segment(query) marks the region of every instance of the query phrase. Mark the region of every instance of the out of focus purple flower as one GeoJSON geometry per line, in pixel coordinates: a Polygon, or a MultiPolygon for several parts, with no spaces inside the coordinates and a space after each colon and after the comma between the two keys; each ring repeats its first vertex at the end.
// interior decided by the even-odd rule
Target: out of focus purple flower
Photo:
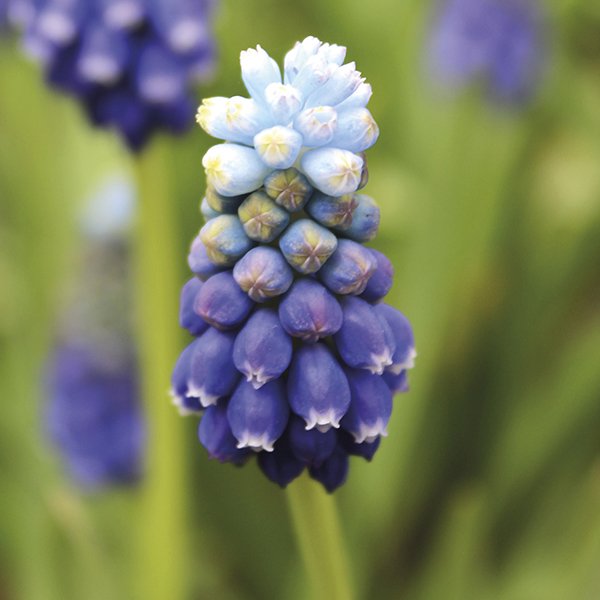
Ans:
{"type": "Polygon", "coordinates": [[[427,58],[429,71],[435,83],[442,88],[451,91],[460,90],[475,80],[482,81],[488,94],[498,102],[517,103],[528,99],[538,85],[545,57],[544,22],[541,5],[535,0],[441,0],[437,7],[432,27],[427,39],[427,58]]]}
{"type": "Polygon", "coordinates": [[[141,149],[155,130],[183,133],[193,124],[195,102],[191,90],[193,83],[206,80],[214,66],[214,43],[210,32],[214,0],[0,0],[0,15],[3,3],[7,4],[8,18],[23,31],[22,44],[26,53],[43,64],[48,83],[81,99],[95,125],[116,128],[133,150],[141,149]]]}

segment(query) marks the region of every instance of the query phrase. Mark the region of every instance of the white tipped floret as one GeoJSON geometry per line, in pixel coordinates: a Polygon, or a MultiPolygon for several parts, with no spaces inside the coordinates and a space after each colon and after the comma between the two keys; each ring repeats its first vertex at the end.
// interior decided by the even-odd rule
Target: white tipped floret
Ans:
{"type": "Polygon", "coordinates": [[[238,440],[237,448],[240,449],[247,447],[257,451],[264,450],[271,453],[274,449],[272,444],[276,441],[269,438],[269,434],[266,432],[259,436],[252,435],[248,430],[245,430],[242,435],[238,440]]]}
{"type": "Polygon", "coordinates": [[[39,16],[38,27],[43,36],[52,42],[58,45],[63,46],[67,45],[73,41],[77,34],[77,23],[68,15],[59,11],[49,10],[39,16]]]}
{"type": "Polygon", "coordinates": [[[220,396],[206,393],[204,387],[197,387],[193,385],[190,381],[188,384],[188,391],[186,395],[188,397],[199,398],[201,405],[205,408],[211,405],[216,404],[220,396]]]}
{"type": "Polygon", "coordinates": [[[379,355],[371,354],[371,364],[365,368],[374,374],[381,375],[385,369],[385,367],[392,365],[392,354],[387,346],[383,353],[379,355]]]}
{"type": "Polygon", "coordinates": [[[316,427],[319,431],[324,432],[328,431],[331,427],[335,428],[339,428],[339,422],[341,418],[341,415],[336,415],[335,409],[333,408],[323,413],[319,413],[312,407],[309,412],[309,416],[306,420],[306,425],[305,429],[308,430],[312,429],[316,427]]]}
{"type": "Polygon", "coordinates": [[[388,433],[383,419],[379,418],[373,425],[369,426],[363,422],[361,424],[359,432],[352,432],[356,443],[371,443],[376,440],[378,436],[388,437],[388,433]]]}
{"type": "Polygon", "coordinates": [[[201,411],[194,410],[184,405],[183,397],[177,395],[172,388],[169,392],[169,395],[172,396],[172,404],[177,407],[180,416],[185,417],[194,415],[198,415],[202,413],[201,411]]]}
{"type": "Polygon", "coordinates": [[[412,347],[406,359],[402,362],[397,364],[393,364],[387,367],[386,370],[391,372],[396,375],[399,375],[403,370],[410,369],[414,368],[415,364],[415,359],[417,356],[416,348],[412,347]]]}

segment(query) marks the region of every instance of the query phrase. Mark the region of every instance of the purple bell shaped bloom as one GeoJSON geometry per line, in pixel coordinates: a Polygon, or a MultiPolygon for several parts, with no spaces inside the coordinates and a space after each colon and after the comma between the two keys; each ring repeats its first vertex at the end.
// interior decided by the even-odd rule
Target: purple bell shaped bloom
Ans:
{"type": "Polygon", "coordinates": [[[296,169],[292,167],[285,170],[275,170],[266,177],[264,181],[265,192],[279,205],[283,207],[290,212],[296,212],[302,209],[313,193],[313,189],[305,176],[296,169]]]}
{"type": "Polygon", "coordinates": [[[208,407],[201,419],[198,431],[199,440],[208,451],[209,455],[209,459],[215,458],[222,463],[229,462],[236,464],[240,464],[249,458],[250,449],[244,448],[241,449],[237,447],[238,442],[231,430],[227,416],[227,412],[229,403],[229,399],[223,399],[216,404],[208,407]]]}
{"type": "Polygon", "coordinates": [[[410,369],[414,367],[414,361],[416,353],[412,328],[408,320],[405,316],[396,309],[384,303],[382,303],[372,308],[382,321],[386,322],[392,332],[395,342],[395,350],[392,357],[392,364],[386,369],[396,374],[406,369],[410,369]]]}
{"type": "Polygon", "coordinates": [[[285,392],[285,387],[281,379],[274,379],[257,389],[249,382],[242,380],[239,384],[232,396],[227,411],[227,415],[232,431],[238,442],[238,449],[247,447],[259,450],[273,451],[273,443],[284,433],[289,417],[289,407],[285,392]]]}
{"type": "Polygon", "coordinates": [[[292,343],[291,339],[284,330],[274,309],[260,309],[253,314],[237,336],[234,346],[233,357],[235,366],[257,390],[266,383],[281,376],[289,366],[292,355],[292,343]]]}
{"type": "Polygon", "coordinates": [[[231,271],[226,271],[215,275],[206,281],[197,295],[193,310],[213,327],[224,330],[234,329],[242,325],[250,313],[254,305],[252,301],[236,282],[231,271]]]}
{"type": "Polygon", "coordinates": [[[176,399],[187,397],[189,390],[188,382],[189,382],[191,370],[191,363],[194,352],[195,344],[195,339],[194,342],[190,343],[182,352],[178,358],[171,377],[172,387],[170,393],[174,400],[175,405],[180,406],[180,401],[176,399]]]}
{"type": "Polygon", "coordinates": [[[321,483],[330,494],[344,484],[347,479],[349,468],[349,462],[348,455],[340,445],[337,445],[331,456],[327,459],[319,466],[314,466],[309,468],[310,476],[321,483]]]}
{"type": "Polygon", "coordinates": [[[86,29],[82,41],[77,63],[78,73],[84,80],[103,85],[113,85],[120,79],[124,72],[131,51],[130,44],[126,33],[112,29],[100,22],[86,29]]]}
{"type": "Polygon", "coordinates": [[[194,276],[182,288],[180,300],[180,315],[179,320],[181,327],[188,330],[190,334],[197,336],[201,335],[210,326],[194,310],[195,300],[203,285],[201,281],[194,276]]]}
{"type": "Polygon", "coordinates": [[[370,278],[376,270],[377,261],[367,248],[351,240],[339,240],[336,251],[331,256],[327,262],[319,271],[318,278],[333,292],[337,294],[347,294],[358,295],[364,292],[370,278]]]}
{"type": "Polygon", "coordinates": [[[392,410],[392,394],[386,383],[381,376],[370,373],[364,370],[350,369],[345,369],[351,393],[351,402],[348,410],[341,421],[341,427],[353,435],[356,443],[372,442],[379,436],[387,436],[387,428],[392,410]]]}
{"type": "Polygon", "coordinates": [[[236,281],[243,291],[247,293],[253,301],[261,303],[280,295],[287,291],[293,282],[293,271],[285,260],[280,252],[274,248],[261,246],[248,252],[234,267],[233,274],[236,281]]]}
{"type": "Polygon", "coordinates": [[[206,248],[199,234],[192,243],[189,255],[188,256],[188,264],[191,270],[201,281],[205,281],[213,275],[221,272],[226,268],[214,265],[208,256],[206,248]]]}
{"type": "Polygon", "coordinates": [[[382,253],[374,249],[368,249],[377,261],[377,266],[375,271],[369,279],[364,291],[359,297],[373,304],[380,302],[389,292],[393,284],[394,269],[390,260],[382,253]]]}
{"type": "Polygon", "coordinates": [[[275,442],[273,452],[259,452],[257,459],[258,465],[267,478],[284,488],[301,474],[304,470],[306,466],[305,462],[297,458],[291,450],[287,434],[285,434],[275,442]]]}
{"type": "Polygon", "coordinates": [[[380,376],[383,372],[384,368],[392,364],[392,358],[396,349],[395,340],[391,328],[384,319],[380,318],[371,305],[358,298],[348,296],[340,299],[340,303],[343,313],[343,321],[341,329],[333,336],[337,348],[342,358],[347,365],[356,368],[365,369],[380,376]]]}
{"type": "Polygon", "coordinates": [[[216,403],[219,398],[231,394],[235,388],[240,378],[240,374],[235,367],[233,360],[233,351],[235,335],[231,333],[222,332],[211,327],[199,338],[193,343],[194,349],[192,356],[188,384],[188,396],[199,398],[203,408],[216,403]]]}
{"type": "Polygon", "coordinates": [[[236,215],[240,205],[247,196],[243,194],[238,196],[224,196],[216,191],[213,186],[209,185],[206,191],[206,201],[209,207],[215,211],[222,214],[229,214],[236,215]]]}
{"type": "Polygon", "coordinates": [[[371,442],[365,441],[361,443],[356,443],[353,435],[345,431],[340,429],[338,433],[338,440],[343,449],[350,455],[363,457],[370,462],[373,458],[380,445],[381,439],[380,435],[371,442]]]}
{"type": "Polygon", "coordinates": [[[341,308],[335,297],[323,286],[312,278],[302,278],[295,281],[290,289],[281,300],[279,306],[279,318],[283,327],[290,335],[300,338],[303,342],[311,344],[324,337],[332,335],[341,329],[343,317],[341,308]]]}
{"type": "Polygon", "coordinates": [[[341,230],[347,230],[351,225],[353,221],[353,214],[358,205],[358,201],[353,194],[348,194],[336,197],[328,196],[320,192],[315,192],[306,206],[306,211],[317,221],[321,224],[327,227],[334,227],[341,230]]]}
{"type": "Polygon", "coordinates": [[[409,391],[409,387],[407,379],[407,371],[403,370],[398,375],[390,371],[384,371],[382,377],[394,395],[398,393],[404,393],[409,391]]]}
{"type": "Polygon", "coordinates": [[[346,412],[350,403],[350,392],[346,376],[329,347],[323,343],[317,343],[310,346],[302,346],[295,351],[289,369],[287,385],[289,402],[292,410],[306,421],[306,430],[316,427],[321,431],[326,431],[331,427],[339,427],[340,420],[346,412]]]}
{"type": "Polygon", "coordinates": [[[380,210],[377,204],[370,197],[360,194],[356,194],[355,197],[357,205],[353,213],[353,217],[349,226],[345,228],[336,225],[336,229],[344,230],[346,236],[359,243],[365,243],[374,240],[378,234],[380,218],[380,210]]]}
{"type": "Polygon", "coordinates": [[[288,435],[290,447],[297,458],[312,466],[320,466],[326,459],[330,457],[336,447],[337,439],[336,431],[333,429],[323,432],[319,431],[316,427],[307,431],[304,422],[299,416],[291,415],[288,429],[288,435]]]}
{"type": "Polygon", "coordinates": [[[256,244],[246,235],[242,223],[237,215],[228,215],[224,214],[209,221],[204,225],[200,231],[200,237],[206,248],[208,258],[217,266],[232,266],[249,250],[256,244]]]}
{"type": "Polygon", "coordinates": [[[239,207],[238,214],[245,231],[249,238],[262,243],[269,243],[279,236],[288,225],[290,220],[290,216],[287,210],[278,206],[264,191],[257,191],[246,198],[239,207]]]}
{"type": "Polygon", "coordinates": [[[337,239],[333,233],[309,219],[300,219],[288,227],[279,240],[280,247],[288,263],[301,274],[310,274],[318,271],[334,252],[338,245],[337,239]]]}

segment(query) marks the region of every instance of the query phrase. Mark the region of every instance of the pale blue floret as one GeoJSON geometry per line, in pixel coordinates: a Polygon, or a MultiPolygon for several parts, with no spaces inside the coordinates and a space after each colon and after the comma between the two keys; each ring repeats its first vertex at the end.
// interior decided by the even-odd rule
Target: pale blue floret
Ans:
{"type": "Polygon", "coordinates": [[[358,87],[354,93],[345,100],[336,106],[336,110],[340,112],[348,110],[366,107],[372,94],[372,90],[371,85],[363,82],[358,87]]]}
{"type": "Polygon", "coordinates": [[[286,169],[292,166],[298,157],[303,142],[301,134],[294,130],[283,126],[279,125],[266,129],[254,136],[253,141],[256,152],[267,166],[274,169],[286,169]]]}
{"type": "Polygon", "coordinates": [[[301,157],[301,168],[307,176],[312,185],[330,196],[338,196],[355,192],[361,181],[362,169],[364,161],[361,157],[346,150],[334,148],[318,148],[308,152],[301,157]]]}
{"type": "Polygon", "coordinates": [[[249,49],[240,53],[240,61],[242,77],[243,82],[251,97],[257,102],[262,105],[266,105],[265,91],[268,86],[273,83],[282,84],[281,73],[279,67],[275,61],[258,45],[256,49],[249,49]]]}
{"type": "Polygon", "coordinates": [[[192,354],[188,384],[188,396],[199,398],[201,403],[205,407],[216,403],[218,399],[232,393],[241,376],[233,362],[233,348],[236,334],[220,331],[211,327],[194,343],[194,350],[192,354]]]}
{"type": "Polygon", "coordinates": [[[204,281],[213,275],[222,271],[223,271],[224,267],[218,267],[209,259],[206,248],[199,234],[192,243],[189,255],[187,260],[191,271],[202,281],[204,281]]]}
{"type": "Polygon", "coordinates": [[[284,330],[278,318],[276,310],[270,309],[261,309],[253,314],[237,336],[234,346],[233,358],[236,367],[257,390],[266,383],[281,376],[288,367],[292,356],[292,340],[284,330]]]}
{"type": "Polygon", "coordinates": [[[307,98],[305,107],[310,108],[318,106],[335,106],[345,100],[352,95],[364,80],[359,72],[355,70],[355,63],[351,62],[336,69],[331,76],[322,86],[318,88],[307,98]]]}
{"type": "Polygon", "coordinates": [[[324,146],[333,140],[338,128],[338,116],[336,110],[328,106],[324,106],[304,110],[297,115],[293,122],[294,128],[303,136],[303,146],[310,147],[324,146]]]}
{"type": "Polygon", "coordinates": [[[246,233],[252,239],[259,242],[268,243],[272,241],[282,233],[289,223],[290,217],[288,211],[277,205],[275,201],[262,191],[257,191],[246,198],[239,207],[237,211],[246,233]]]}
{"type": "Polygon", "coordinates": [[[194,307],[195,312],[211,325],[223,330],[229,330],[234,329],[243,323],[250,313],[254,305],[252,301],[236,282],[230,270],[215,275],[206,281],[197,295],[194,307]]]}
{"type": "Polygon", "coordinates": [[[387,436],[387,429],[392,410],[392,393],[382,377],[372,374],[367,371],[348,368],[344,370],[348,381],[351,393],[351,402],[348,410],[341,422],[341,427],[353,435],[356,443],[372,442],[379,436],[387,436]]]}
{"type": "Polygon", "coordinates": [[[341,230],[347,230],[351,225],[353,221],[353,215],[358,205],[358,201],[354,194],[347,194],[335,197],[326,195],[321,192],[314,192],[305,209],[313,218],[326,227],[334,227],[341,230]]]}
{"type": "Polygon", "coordinates": [[[303,103],[302,93],[292,85],[285,85],[277,83],[272,83],[266,88],[265,93],[266,100],[271,114],[274,120],[277,124],[287,126],[302,107],[303,103]]]}
{"type": "Polygon", "coordinates": [[[240,220],[237,215],[220,215],[206,223],[200,230],[200,237],[206,249],[207,256],[215,265],[223,267],[231,266],[250,249],[256,244],[248,237],[240,220]]]}
{"type": "Polygon", "coordinates": [[[233,143],[215,145],[208,150],[202,161],[208,181],[218,192],[226,196],[233,196],[250,193],[261,186],[265,178],[272,169],[265,165],[253,148],[233,143]]]}
{"type": "Polygon", "coordinates": [[[204,197],[201,203],[200,210],[206,222],[216,217],[221,215],[222,213],[218,211],[213,209],[209,204],[207,199],[208,198],[204,197]]]}
{"type": "Polygon", "coordinates": [[[288,263],[301,274],[311,274],[317,272],[333,253],[338,245],[337,237],[327,229],[309,219],[300,219],[288,227],[279,240],[280,247],[288,263]]]}
{"type": "Polygon", "coordinates": [[[350,392],[346,376],[329,347],[325,343],[320,342],[313,345],[300,347],[294,353],[290,367],[287,384],[288,397],[292,410],[306,421],[306,430],[316,427],[321,431],[327,431],[330,427],[338,428],[340,420],[346,412],[350,403],[350,392]]]}
{"type": "Polygon", "coordinates": [[[225,196],[219,193],[210,185],[208,184],[205,195],[206,204],[216,213],[213,217],[218,216],[221,214],[236,214],[241,203],[246,198],[245,194],[237,196],[225,196]]]}
{"type": "MultiPolygon", "coordinates": [[[[359,243],[365,243],[375,239],[379,231],[380,215],[380,209],[374,200],[368,196],[361,194],[355,194],[357,205],[353,213],[352,223],[344,230],[346,236],[359,243]]],[[[335,227],[341,229],[341,227],[335,227]]]]}
{"type": "Polygon", "coordinates": [[[338,351],[347,365],[381,375],[386,367],[392,364],[392,358],[396,349],[392,332],[387,323],[376,314],[373,307],[363,300],[350,296],[340,298],[340,303],[343,313],[343,321],[341,329],[333,336],[338,351]]]}
{"type": "Polygon", "coordinates": [[[338,240],[337,249],[318,273],[318,278],[333,292],[337,294],[347,294],[358,295],[363,293],[370,278],[376,270],[377,262],[374,256],[370,253],[369,249],[351,240],[338,240]]]}
{"type": "Polygon", "coordinates": [[[292,284],[293,278],[293,272],[280,252],[275,248],[264,246],[260,246],[248,252],[234,267],[233,275],[238,285],[253,301],[261,303],[286,292],[292,284]]]}
{"type": "Polygon", "coordinates": [[[396,348],[392,358],[392,364],[385,369],[397,374],[404,370],[413,368],[416,355],[414,339],[412,328],[407,318],[395,308],[384,303],[372,307],[378,317],[386,322],[392,332],[396,348]]]}
{"type": "Polygon", "coordinates": [[[257,389],[250,383],[244,380],[241,381],[232,396],[227,411],[227,415],[233,434],[238,439],[238,448],[251,448],[257,450],[273,451],[273,444],[284,432],[289,416],[289,407],[286,397],[284,384],[281,379],[274,379],[257,389]]]}
{"type": "Polygon", "coordinates": [[[341,308],[335,297],[320,283],[311,278],[302,278],[295,281],[290,289],[281,300],[279,306],[279,318],[284,328],[290,335],[300,338],[303,342],[311,344],[316,342],[320,339],[337,333],[341,327],[343,318],[341,308]]]}
{"type": "Polygon", "coordinates": [[[379,129],[367,108],[354,108],[339,113],[336,133],[327,144],[332,147],[343,148],[352,152],[362,152],[373,146],[377,140],[379,133],[379,129]]]}

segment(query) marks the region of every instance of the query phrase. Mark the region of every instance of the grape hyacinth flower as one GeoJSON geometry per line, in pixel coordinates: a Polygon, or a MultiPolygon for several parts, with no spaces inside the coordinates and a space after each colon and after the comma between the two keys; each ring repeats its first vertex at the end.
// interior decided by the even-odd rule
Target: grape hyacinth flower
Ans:
{"type": "MultiPolygon", "coordinates": [[[[86,207],[81,225],[83,240],[80,269],[59,319],[59,328],[46,368],[46,390],[45,425],[50,438],[60,451],[68,470],[77,484],[88,489],[97,489],[112,485],[121,485],[135,483],[142,473],[145,444],[145,426],[139,401],[137,360],[133,348],[131,329],[130,251],[127,234],[133,211],[133,192],[127,180],[112,179],[92,198],[86,207]]],[[[188,324],[197,335],[199,331],[199,317],[183,311],[188,324]]],[[[196,289],[189,285],[183,295],[189,297],[196,289]]]]}
{"type": "Polygon", "coordinates": [[[192,126],[195,104],[191,89],[194,83],[204,81],[210,77],[214,63],[214,44],[210,30],[214,1],[210,0],[6,0],[8,16],[12,23],[22,30],[22,45],[26,54],[42,64],[48,83],[81,101],[95,126],[116,128],[132,150],[140,150],[155,130],[164,130],[174,133],[183,133],[192,126]]]}
{"type": "Polygon", "coordinates": [[[278,66],[260,46],[241,53],[242,78],[251,97],[205,98],[196,118],[205,131],[224,142],[209,149],[203,160],[208,182],[201,211],[207,221],[192,245],[188,263],[196,276],[184,285],[181,298],[180,324],[197,338],[181,354],[173,371],[172,392],[183,413],[202,413],[198,437],[212,458],[241,465],[255,455],[266,477],[284,487],[305,470],[330,493],[346,481],[351,454],[371,460],[388,428],[394,393],[407,391],[406,369],[412,368],[415,354],[411,326],[402,314],[382,301],[392,286],[393,267],[384,254],[361,245],[375,238],[379,226],[380,210],[372,197],[355,193],[368,183],[365,151],[376,142],[379,129],[366,107],[372,91],[352,62],[344,65],[345,48],[308,37],[285,56],[283,76],[278,66]]]}
{"type": "Polygon", "coordinates": [[[442,0],[437,9],[427,43],[427,60],[432,80],[443,89],[450,91],[460,90],[475,80],[482,80],[489,95],[498,102],[512,104],[523,102],[529,98],[539,82],[544,60],[544,28],[542,8],[536,0],[442,0]]]}

